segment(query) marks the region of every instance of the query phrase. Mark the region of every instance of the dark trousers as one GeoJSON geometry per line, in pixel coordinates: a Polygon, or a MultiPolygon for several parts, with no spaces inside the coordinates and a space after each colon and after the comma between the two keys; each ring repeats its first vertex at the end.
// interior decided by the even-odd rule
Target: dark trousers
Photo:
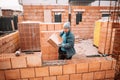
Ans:
{"type": "Polygon", "coordinates": [[[59,52],[59,60],[71,59],[73,57],[67,58],[67,55],[66,51],[62,51],[60,47],[59,52]]]}

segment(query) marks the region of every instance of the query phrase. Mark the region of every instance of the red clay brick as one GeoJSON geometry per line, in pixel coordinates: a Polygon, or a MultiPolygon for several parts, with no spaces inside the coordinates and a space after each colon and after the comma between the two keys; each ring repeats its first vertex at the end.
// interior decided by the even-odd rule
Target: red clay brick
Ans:
{"type": "Polygon", "coordinates": [[[63,74],[70,74],[75,73],[75,71],[76,67],[75,69],[76,65],[74,64],[67,64],[69,65],[64,65],[63,68],[63,74]]]}
{"type": "Polygon", "coordinates": [[[42,80],[57,80],[56,77],[57,76],[51,76],[49,77],[44,77],[44,79],[42,80]]]}
{"type": "Polygon", "coordinates": [[[37,67],[42,65],[41,56],[42,55],[29,55],[31,56],[27,56],[27,66],[30,67],[37,67]]]}
{"type": "Polygon", "coordinates": [[[115,70],[107,70],[106,73],[105,78],[114,78],[115,76],[115,70]]]}
{"type": "Polygon", "coordinates": [[[31,78],[35,77],[35,75],[34,68],[26,68],[24,69],[20,69],[21,74],[21,78],[31,78]]]}
{"type": "Polygon", "coordinates": [[[28,80],[43,80],[42,76],[41,78],[31,78],[28,80]]]}
{"type": "Polygon", "coordinates": [[[47,31],[48,29],[47,24],[40,24],[40,30],[43,31],[47,31]]]}
{"type": "Polygon", "coordinates": [[[60,75],[62,76],[57,76],[57,80],[69,80],[69,75],[60,75]]]}
{"type": "Polygon", "coordinates": [[[10,59],[6,58],[7,59],[0,59],[0,69],[11,69],[11,64],[10,59]]]}
{"type": "Polygon", "coordinates": [[[89,72],[88,71],[88,63],[81,63],[77,64],[77,73],[89,72]]]}
{"type": "Polygon", "coordinates": [[[94,79],[104,79],[105,77],[105,71],[101,71],[99,72],[95,72],[94,75],[94,79]]]}
{"type": "Polygon", "coordinates": [[[59,34],[61,33],[55,33],[51,35],[48,40],[49,43],[56,48],[59,46],[56,46],[62,43],[62,39],[59,34]]]}
{"type": "Polygon", "coordinates": [[[7,80],[18,79],[20,78],[20,73],[19,69],[14,69],[16,70],[7,70],[5,71],[5,75],[7,80]]]}
{"type": "Polygon", "coordinates": [[[113,60],[112,63],[112,69],[115,69],[116,65],[116,60],[113,60]]]}
{"type": "Polygon", "coordinates": [[[5,80],[5,76],[4,71],[0,71],[0,80],[5,80]]]}
{"type": "Polygon", "coordinates": [[[112,61],[102,61],[101,66],[101,70],[108,70],[112,68],[112,61]]]}
{"type": "Polygon", "coordinates": [[[49,67],[50,69],[50,75],[62,75],[62,66],[51,66],[49,67]]]}
{"type": "Polygon", "coordinates": [[[55,29],[54,24],[47,24],[48,28],[48,31],[54,31],[55,29]]]}
{"type": "Polygon", "coordinates": [[[45,76],[49,76],[48,67],[41,67],[39,68],[35,68],[36,76],[37,77],[45,76]]]}
{"type": "Polygon", "coordinates": [[[20,80],[30,80],[28,79],[17,79],[20,80]]]}
{"type": "Polygon", "coordinates": [[[103,79],[106,80],[116,80],[114,79],[103,79]]]}
{"type": "Polygon", "coordinates": [[[27,67],[26,62],[26,57],[22,56],[18,57],[11,58],[12,64],[12,68],[22,68],[27,67]]]}
{"type": "Polygon", "coordinates": [[[82,80],[82,74],[71,74],[70,76],[70,80],[82,80]]]}
{"type": "Polygon", "coordinates": [[[55,30],[61,30],[62,28],[62,24],[58,24],[60,23],[56,24],[55,25],[55,30]]]}
{"type": "Polygon", "coordinates": [[[94,71],[99,71],[100,69],[100,62],[92,62],[90,63],[89,64],[89,72],[94,71]]]}
{"type": "Polygon", "coordinates": [[[93,80],[93,72],[89,73],[84,73],[82,76],[82,80],[93,80]]]}

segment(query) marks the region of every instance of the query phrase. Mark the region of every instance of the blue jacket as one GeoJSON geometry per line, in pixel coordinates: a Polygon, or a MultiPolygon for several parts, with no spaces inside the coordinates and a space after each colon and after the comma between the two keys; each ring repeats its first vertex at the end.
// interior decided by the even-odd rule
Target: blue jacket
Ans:
{"type": "MultiPolygon", "coordinates": [[[[62,47],[64,47],[66,49],[66,53],[67,53],[67,58],[69,58],[72,57],[76,52],[74,48],[75,37],[74,37],[74,34],[70,31],[66,34],[66,44],[63,46],[62,47]]],[[[60,33],[60,35],[62,37],[63,34],[64,34],[64,31],[60,33]]],[[[60,49],[60,48],[59,48],[60,49]]],[[[60,50],[59,51],[60,51],[60,50]]]]}

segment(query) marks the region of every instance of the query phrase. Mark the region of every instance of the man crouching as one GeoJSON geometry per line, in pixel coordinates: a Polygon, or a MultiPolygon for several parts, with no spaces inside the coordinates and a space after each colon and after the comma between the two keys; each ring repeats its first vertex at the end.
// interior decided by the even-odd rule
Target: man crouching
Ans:
{"type": "Polygon", "coordinates": [[[75,39],[74,35],[71,31],[70,26],[70,22],[66,22],[65,24],[64,22],[63,29],[64,30],[60,33],[60,37],[61,36],[63,41],[62,42],[62,43],[58,45],[59,47],[59,51],[58,49],[59,55],[59,59],[65,60],[63,59],[71,59],[72,57],[76,52],[74,48],[74,43],[75,39]]]}

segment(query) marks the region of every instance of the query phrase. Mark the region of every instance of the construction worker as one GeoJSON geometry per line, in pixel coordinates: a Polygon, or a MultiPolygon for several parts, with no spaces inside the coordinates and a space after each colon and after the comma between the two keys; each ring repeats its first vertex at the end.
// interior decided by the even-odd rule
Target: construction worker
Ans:
{"type": "Polygon", "coordinates": [[[60,33],[60,37],[61,36],[63,40],[61,44],[57,45],[59,46],[59,51],[58,49],[59,55],[59,59],[63,59],[61,60],[67,59],[71,59],[74,54],[76,53],[74,47],[74,43],[75,39],[74,35],[71,31],[70,26],[70,22],[65,22],[67,23],[64,23],[63,27],[63,31],[60,33]]]}

